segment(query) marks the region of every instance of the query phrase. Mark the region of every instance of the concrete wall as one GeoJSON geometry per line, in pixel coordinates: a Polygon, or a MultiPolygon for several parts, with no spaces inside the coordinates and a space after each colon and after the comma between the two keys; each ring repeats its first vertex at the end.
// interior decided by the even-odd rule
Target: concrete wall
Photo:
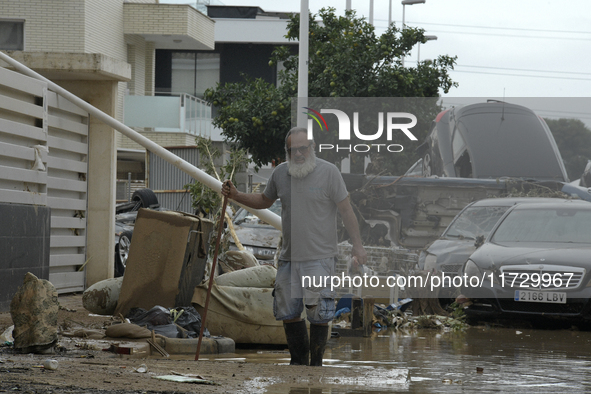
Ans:
{"type": "Polygon", "coordinates": [[[132,80],[127,83],[127,88],[130,95],[144,95],[146,86],[145,80],[146,70],[146,42],[142,37],[135,35],[130,36],[126,36],[127,50],[127,60],[130,65],[132,65],[132,80]]]}
{"type": "Polygon", "coordinates": [[[84,38],[85,6],[83,0],[67,0],[51,2],[51,7],[47,7],[47,1],[41,0],[27,0],[9,1],[3,0],[0,18],[26,19],[25,28],[25,50],[30,51],[65,52],[84,52],[85,46],[84,38]]]}
{"type": "Polygon", "coordinates": [[[119,60],[126,60],[126,49],[124,40],[123,15],[123,2],[120,0],[84,0],[84,49],[86,53],[102,53],[119,60]]]}
{"type": "Polygon", "coordinates": [[[0,264],[0,312],[8,311],[11,301],[22,282],[26,273],[30,272],[41,279],[49,279],[50,216],[51,208],[35,205],[5,204],[0,203],[0,216],[2,220],[2,226],[0,226],[0,254],[2,258],[2,264],[0,264]]]}

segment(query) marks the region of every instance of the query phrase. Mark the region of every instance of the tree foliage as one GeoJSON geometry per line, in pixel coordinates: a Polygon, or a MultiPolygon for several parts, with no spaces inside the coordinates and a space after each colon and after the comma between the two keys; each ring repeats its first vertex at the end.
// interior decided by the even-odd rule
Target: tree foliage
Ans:
{"type": "MultiPolygon", "coordinates": [[[[221,181],[229,179],[234,183],[236,183],[235,177],[236,173],[245,167],[250,161],[247,152],[243,149],[232,149],[230,152],[230,158],[224,161],[223,165],[216,169],[215,161],[221,157],[222,153],[214,147],[211,140],[198,136],[196,140],[197,149],[199,153],[201,167],[203,167],[205,172],[221,181]]],[[[213,218],[221,207],[222,203],[220,194],[206,186],[202,182],[194,181],[184,186],[191,195],[193,208],[199,211],[205,216],[209,218],[213,218]]]]}
{"type": "MultiPolygon", "coordinates": [[[[309,33],[308,96],[313,97],[438,97],[440,89],[446,93],[458,84],[451,80],[448,72],[455,64],[455,57],[441,56],[434,60],[424,60],[415,67],[402,67],[402,60],[417,43],[426,43],[423,29],[407,27],[403,31],[392,24],[382,36],[376,36],[374,27],[364,19],[356,16],[355,11],[347,11],[344,16],[337,16],[333,8],[321,9],[318,15],[310,15],[309,33]]],[[[251,153],[254,163],[262,165],[277,159],[281,161],[284,154],[284,136],[291,124],[291,98],[297,96],[298,74],[298,58],[289,47],[283,46],[275,49],[269,64],[272,66],[282,62],[284,69],[278,72],[279,87],[259,79],[254,80],[246,78],[244,82],[221,84],[206,91],[205,99],[217,109],[214,125],[221,128],[227,140],[234,142],[251,153]]],[[[290,40],[297,40],[299,36],[299,15],[292,15],[286,36],[290,40]]],[[[413,158],[405,157],[402,168],[408,167],[413,158]]]]}
{"type": "Polygon", "coordinates": [[[551,131],[559,149],[567,171],[568,176],[572,180],[580,178],[586,165],[588,160],[591,159],[591,132],[580,119],[563,119],[545,119],[551,131]]]}

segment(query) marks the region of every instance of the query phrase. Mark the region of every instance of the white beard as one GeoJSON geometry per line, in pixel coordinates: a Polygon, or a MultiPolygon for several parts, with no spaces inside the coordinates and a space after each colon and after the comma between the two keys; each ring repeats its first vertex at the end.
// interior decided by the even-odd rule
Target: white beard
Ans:
{"type": "Polygon", "coordinates": [[[288,173],[292,176],[296,178],[304,178],[315,169],[316,165],[316,158],[315,153],[312,149],[309,155],[306,159],[304,163],[300,164],[295,164],[297,163],[291,161],[288,154],[287,157],[288,173]]]}

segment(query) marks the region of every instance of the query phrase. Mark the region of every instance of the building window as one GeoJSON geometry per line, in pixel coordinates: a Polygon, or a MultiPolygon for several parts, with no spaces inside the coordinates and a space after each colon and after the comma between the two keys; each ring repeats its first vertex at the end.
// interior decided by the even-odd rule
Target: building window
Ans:
{"type": "Polygon", "coordinates": [[[24,50],[24,21],[12,21],[0,20],[0,50],[24,50]]]}
{"type": "Polygon", "coordinates": [[[181,52],[172,52],[172,59],[171,82],[171,93],[186,93],[203,99],[204,91],[210,87],[214,87],[219,80],[220,66],[220,58],[219,53],[181,52]]]}

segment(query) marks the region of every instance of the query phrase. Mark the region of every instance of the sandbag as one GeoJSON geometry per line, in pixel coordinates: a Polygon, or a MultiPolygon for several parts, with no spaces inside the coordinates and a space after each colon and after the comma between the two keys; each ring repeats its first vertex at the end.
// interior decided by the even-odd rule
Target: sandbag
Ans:
{"type": "Polygon", "coordinates": [[[85,309],[92,313],[100,315],[113,315],[116,308],[120,293],[123,279],[123,277],[118,277],[97,282],[84,291],[82,297],[82,304],[85,309]]]}
{"type": "Polygon", "coordinates": [[[267,265],[261,265],[259,266],[247,268],[223,274],[215,278],[215,283],[219,286],[243,287],[266,288],[270,288],[274,287],[275,278],[277,271],[273,266],[267,265]]]}
{"type": "Polygon", "coordinates": [[[56,345],[58,338],[58,314],[59,304],[57,291],[53,284],[46,280],[40,279],[28,271],[25,276],[23,283],[19,288],[11,301],[10,308],[11,317],[14,323],[13,336],[15,350],[24,353],[41,353],[56,345]]]}

